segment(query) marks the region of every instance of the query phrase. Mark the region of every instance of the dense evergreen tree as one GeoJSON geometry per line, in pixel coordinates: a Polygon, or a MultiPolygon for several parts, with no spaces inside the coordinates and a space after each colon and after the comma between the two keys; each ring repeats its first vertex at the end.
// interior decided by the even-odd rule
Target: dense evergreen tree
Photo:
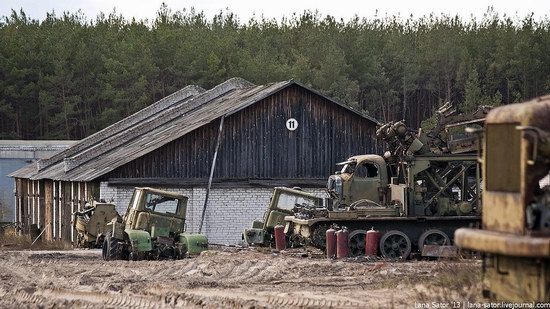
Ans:
{"type": "Polygon", "coordinates": [[[194,84],[209,88],[231,77],[240,76],[254,83],[261,84],[293,78],[353,107],[368,113],[382,121],[404,119],[413,127],[428,119],[440,104],[449,100],[468,112],[483,104],[509,104],[550,92],[550,23],[548,19],[535,20],[531,14],[522,19],[500,16],[490,8],[482,20],[465,21],[456,16],[430,16],[404,19],[398,16],[369,19],[354,18],[346,21],[308,11],[278,21],[256,17],[244,22],[230,12],[222,12],[210,18],[193,10],[173,11],[164,4],[153,21],[127,20],[114,11],[107,15],[101,14],[92,21],[81,13],[49,14],[41,21],[31,19],[21,10],[0,19],[0,139],[81,139],[187,85],[194,84]]]}

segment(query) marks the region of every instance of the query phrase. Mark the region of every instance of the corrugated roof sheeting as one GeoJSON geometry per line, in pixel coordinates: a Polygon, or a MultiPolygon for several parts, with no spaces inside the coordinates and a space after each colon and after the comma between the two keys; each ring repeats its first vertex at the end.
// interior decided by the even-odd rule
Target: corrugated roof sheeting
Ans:
{"type": "MultiPolygon", "coordinates": [[[[185,115],[192,114],[203,105],[236,89],[255,87],[252,83],[240,78],[233,78],[209,90],[193,96],[183,95],[178,96],[177,104],[172,104],[155,113],[148,111],[147,117],[134,114],[133,117],[140,120],[133,121],[133,125],[126,125],[124,130],[109,127],[105,129],[113,132],[110,134],[104,134],[104,138],[88,147],[78,147],[85,148],[78,152],[70,151],[71,155],[56,159],[55,163],[49,165],[45,168],[41,169],[30,178],[34,180],[39,179],[47,179],[73,181],[89,181],[102,175],[102,171],[107,172],[119,166],[118,162],[128,162],[136,158],[128,155],[139,149],[132,148],[136,141],[143,140],[149,141],[146,146],[141,145],[136,147],[146,147],[147,152],[139,151],[139,153],[146,153],[159,147],[170,141],[157,140],[148,138],[162,130],[167,131],[168,135],[174,135],[170,123],[185,115]],[[117,147],[123,152],[122,158],[116,159],[117,147]],[[106,168],[99,168],[105,163],[106,168]],[[101,160],[108,160],[107,162],[98,162],[101,160]]],[[[174,137],[176,138],[182,135],[180,134],[174,137]]]]}
{"type": "Polygon", "coordinates": [[[33,162],[18,170],[12,173],[7,175],[7,177],[27,178],[30,178],[37,173],[37,162],[33,162]]]}
{"type": "Polygon", "coordinates": [[[51,178],[56,180],[89,181],[101,176],[116,168],[167,144],[176,139],[233,111],[255,102],[268,95],[288,82],[284,82],[265,86],[257,86],[241,89],[234,89],[221,96],[216,97],[187,114],[164,123],[138,137],[110,150],[97,155],[93,160],[65,172],[60,168],[55,169],[54,174],[49,174],[47,178],[51,178]]]}
{"type": "Polygon", "coordinates": [[[378,123],[374,118],[367,116],[324,96],[319,93],[291,80],[261,86],[257,86],[243,79],[233,78],[207,91],[201,92],[196,88],[185,88],[178,92],[180,100],[171,104],[164,103],[163,107],[145,109],[129,117],[134,119],[125,119],[93,135],[65,151],[51,158],[48,166],[38,172],[34,166],[34,173],[30,173],[33,167],[25,167],[12,174],[12,177],[36,179],[48,179],[68,181],[91,181],[115,169],[173,141],[196,129],[220,118],[234,113],[251,105],[292,84],[296,84],[313,92],[371,121],[378,123]],[[122,128],[116,128],[119,123],[122,128]],[[188,89],[188,93],[182,90],[188,89]]]}

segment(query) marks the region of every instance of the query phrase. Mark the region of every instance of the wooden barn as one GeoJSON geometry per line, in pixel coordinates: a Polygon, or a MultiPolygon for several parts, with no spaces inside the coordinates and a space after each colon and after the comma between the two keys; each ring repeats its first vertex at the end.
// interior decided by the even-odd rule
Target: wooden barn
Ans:
{"type": "Polygon", "coordinates": [[[134,186],[148,186],[169,189],[189,196],[187,227],[189,231],[197,231],[211,174],[212,180],[203,230],[212,242],[233,243],[240,240],[240,232],[255,219],[261,219],[270,197],[272,186],[299,186],[323,195],[327,177],[336,170],[335,164],[352,155],[380,152],[375,136],[376,120],[335,101],[293,80],[258,86],[239,78],[233,78],[207,91],[197,86],[189,86],[110,126],[86,138],[49,159],[41,160],[11,174],[15,178],[17,219],[24,226],[36,224],[45,231],[46,239],[74,240],[74,232],[71,225],[71,214],[93,198],[116,202],[119,213],[124,213],[134,186]]]}

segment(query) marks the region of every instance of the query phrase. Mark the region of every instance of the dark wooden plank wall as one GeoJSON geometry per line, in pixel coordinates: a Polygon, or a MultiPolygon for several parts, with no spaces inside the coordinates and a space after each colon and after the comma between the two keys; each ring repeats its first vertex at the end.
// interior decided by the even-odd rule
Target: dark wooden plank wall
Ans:
{"type": "Polygon", "coordinates": [[[72,241],[72,213],[77,210],[81,210],[87,202],[91,202],[92,198],[99,199],[99,183],[69,182],[65,182],[46,180],[35,181],[24,179],[16,178],[16,205],[19,219],[20,217],[24,233],[28,231],[28,227],[32,224],[33,204],[35,215],[35,223],[39,223],[41,229],[47,228],[42,239],[49,240],[61,240],[69,242],[72,241]],[[34,186],[34,194],[32,189],[34,186]]]}
{"type": "MultiPolygon", "coordinates": [[[[316,179],[325,178],[336,170],[335,163],[342,161],[352,155],[378,152],[374,123],[297,85],[292,85],[253,105],[226,118],[224,124],[222,141],[219,152],[215,175],[216,179],[268,179],[303,178],[316,179]],[[290,131],[285,128],[288,117],[298,119],[299,125],[298,130],[290,131]]],[[[220,120],[216,120],[142,157],[116,169],[103,179],[116,178],[164,177],[173,178],[208,178],[220,120]]]]}

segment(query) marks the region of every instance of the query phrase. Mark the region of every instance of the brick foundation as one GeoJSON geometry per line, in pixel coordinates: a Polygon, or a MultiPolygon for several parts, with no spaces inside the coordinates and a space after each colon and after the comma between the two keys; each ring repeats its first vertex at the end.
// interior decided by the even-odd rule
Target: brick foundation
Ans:
{"type": "MultiPolygon", "coordinates": [[[[269,202],[272,192],[272,188],[226,188],[222,189],[211,189],[209,200],[202,232],[207,235],[211,243],[230,244],[240,243],[242,230],[251,226],[253,221],[262,219],[269,202]]],[[[206,188],[202,187],[184,189],[170,188],[158,188],[188,196],[187,221],[187,232],[198,232],[203,207],[206,194],[206,188]]],[[[120,214],[124,214],[133,192],[133,187],[123,187],[109,186],[107,182],[102,182],[100,189],[100,198],[106,201],[112,201],[117,205],[116,209],[120,214]]],[[[326,197],[325,189],[304,189],[304,191],[316,194],[321,197],[326,197]]]]}

